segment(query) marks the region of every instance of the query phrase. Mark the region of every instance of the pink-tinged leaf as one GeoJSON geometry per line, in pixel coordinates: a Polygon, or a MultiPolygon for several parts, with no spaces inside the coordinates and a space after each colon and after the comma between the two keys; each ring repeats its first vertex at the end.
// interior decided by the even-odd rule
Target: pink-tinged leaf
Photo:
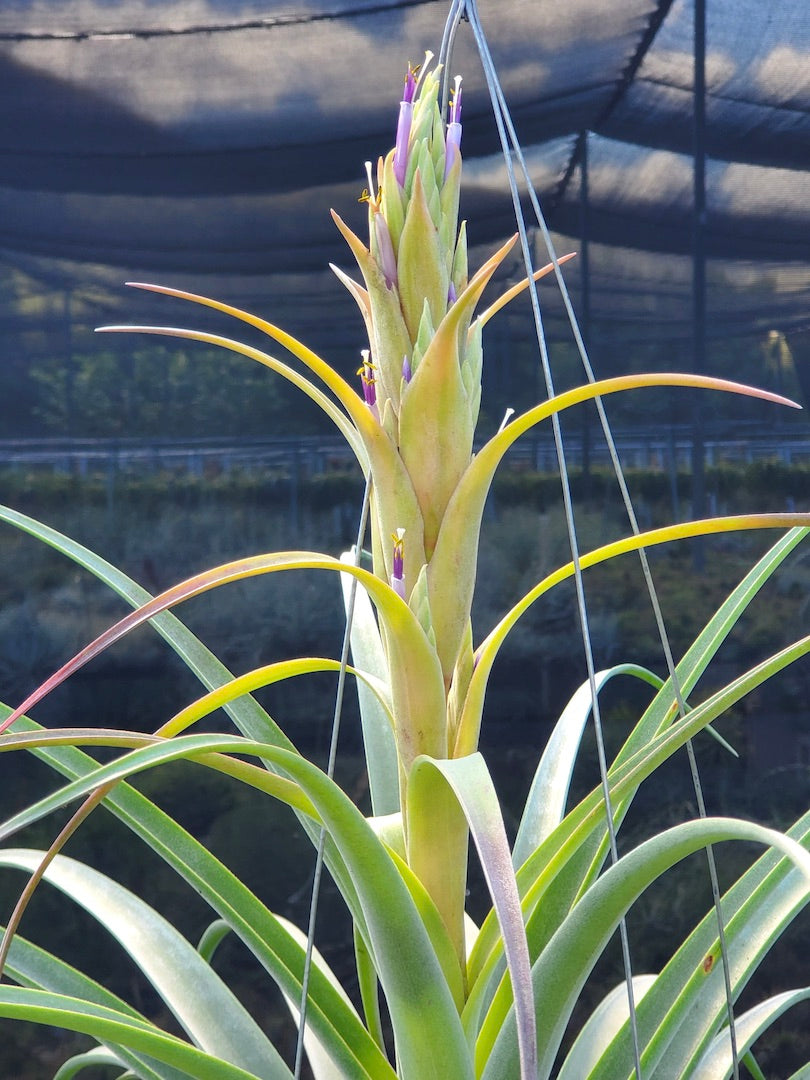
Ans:
{"type": "MultiPolygon", "coordinates": [[[[98,327],[96,333],[137,333],[193,340],[227,349],[255,360],[281,375],[312,399],[336,425],[354,453],[364,471],[368,470],[368,457],[361,438],[355,426],[343,412],[320,390],[308,379],[270,355],[236,340],[212,333],[190,329],[161,326],[124,324],[98,327]]],[[[347,387],[349,394],[353,392],[347,387]]]]}
{"type": "MultiPolygon", "coordinates": [[[[513,299],[528,288],[530,279],[526,278],[510,288],[488,307],[479,317],[482,325],[486,324],[492,317],[513,299]]],[[[554,263],[549,263],[533,273],[532,280],[536,282],[551,273],[555,268],[554,263]]],[[[575,257],[576,253],[572,252],[558,258],[557,265],[561,266],[575,257]]]]}
{"type": "MultiPolygon", "coordinates": [[[[440,794],[436,785],[449,786],[469,826],[500,926],[513,994],[521,1080],[534,1080],[537,1074],[537,1042],[534,995],[532,986],[530,958],[515,875],[499,801],[484,759],[478,752],[455,760],[436,760],[421,758],[415,762],[410,781],[410,795],[419,801],[423,810],[440,794]]],[[[439,823],[430,822],[430,831],[436,832],[439,823]]]]}
{"type": "MultiPolygon", "coordinates": [[[[130,287],[190,301],[226,314],[258,329],[286,348],[295,356],[333,392],[349,414],[360,432],[364,433],[370,421],[362,401],[350,385],[335,372],[330,365],[297,339],[266,320],[228,304],[203,296],[165,286],[139,282],[126,282],[130,287]]],[[[244,351],[247,347],[241,346],[237,351],[244,351]]],[[[226,347],[234,348],[230,342],[226,347]]],[[[100,328],[104,330],[117,328],[100,328]]]]}
{"type": "Polygon", "coordinates": [[[440,667],[434,651],[416,617],[403,600],[384,582],[366,570],[318,553],[294,551],[259,555],[228,563],[194,576],[162,593],[109,628],[48,679],[15,710],[0,727],[0,734],[73,673],[131,630],[163,611],[221,585],[259,575],[293,569],[320,569],[352,575],[362,584],[377,607],[388,634],[392,666],[392,694],[398,723],[397,740],[403,766],[407,769],[420,752],[442,757],[447,752],[444,722],[444,686],[440,667]]]}
{"type": "MultiPolygon", "coordinates": [[[[371,413],[362,397],[323,360],[301,342],[272,324],[230,305],[195,294],[164,286],[130,282],[132,287],[194,302],[232,316],[259,329],[283,346],[315,374],[334,393],[349,415],[351,424],[328,398],[297,372],[259,350],[222,336],[192,330],[167,327],[111,326],[99,328],[99,332],[137,332],[179,337],[214,344],[257,360],[283,375],[315,400],[337,425],[346,438],[365,472],[370,466],[373,474],[375,497],[385,521],[397,518],[409,535],[409,555],[406,570],[406,584],[426,561],[422,545],[423,524],[420,510],[409,476],[389,435],[371,413]]],[[[406,335],[406,352],[411,349],[406,335]]],[[[397,398],[400,379],[397,375],[397,398]]]]}

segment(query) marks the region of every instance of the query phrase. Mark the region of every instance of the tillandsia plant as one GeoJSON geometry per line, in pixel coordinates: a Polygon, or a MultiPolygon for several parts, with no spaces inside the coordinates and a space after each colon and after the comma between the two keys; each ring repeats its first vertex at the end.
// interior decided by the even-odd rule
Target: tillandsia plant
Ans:
{"type": "Polygon", "coordinates": [[[408,68],[394,148],[367,172],[368,243],[333,215],[359,266],[362,284],[336,269],[360,308],[369,339],[355,387],[281,328],[225,304],[160,286],[137,286],[209,306],[258,328],[289,351],[305,371],[248,345],[215,334],[168,327],[112,327],[210,342],[257,360],[304,390],[344,434],[368,482],[372,566],[363,565],[361,543],[341,559],[305,550],[262,554],[211,569],[154,597],[85,547],[8,508],[2,519],[52,545],[121,594],[136,609],[63,666],[3,722],[0,749],[33,752],[67,780],[62,787],[1,823],[2,839],[83,797],[84,801],[47,852],[0,848],[0,866],[31,875],[3,938],[2,961],[14,985],[0,985],[0,1014],[84,1032],[99,1045],[63,1066],[60,1079],[93,1065],[145,1080],[290,1078],[291,1067],[209,964],[224,934],[237,934],[280,988],[305,1030],[304,1043],[315,1078],[502,1080],[557,1076],[563,1080],[729,1076],[756,1037],[773,1019],[810,993],[805,987],[772,999],[729,1022],[729,1010],[772,943],[810,898],[810,811],[786,835],[743,820],[702,818],[657,834],[610,865],[605,797],[601,788],[569,807],[569,782],[596,690],[620,674],[649,682],[654,695],[609,768],[610,809],[617,829],[639,787],[661,764],[747,693],[809,652],[810,638],[801,639],[689,708],[680,708],[753,597],[808,533],[810,514],[750,515],[673,525],[597,548],[539,581],[476,646],[470,616],[484,503],[496,470],[509,446],[539,422],[584,401],[645,386],[687,386],[749,394],[787,405],[781,397],[703,376],[679,374],[632,375],[586,385],[550,399],[507,423],[474,454],[473,441],[481,394],[482,328],[531,278],[479,311],[483,292],[515,241],[509,241],[469,277],[465,225],[458,226],[462,92],[458,79],[444,117],[439,70],[428,58],[418,71],[408,68]],[[542,754],[511,851],[495,789],[478,745],[489,674],[502,643],[527,608],[576,572],[646,546],[751,527],[788,529],[728,598],[666,680],[632,663],[604,670],[573,694],[542,754]],[[134,774],[180,758],[221,772],[290,806],[326,862],[353,920],[359,1000],[353,1002],[302,932],[273,913],[198,840],[126,782],[134,774]],[[234,678],[168,609],[191,597],[238,579],[302,569],[331,571],[344,584],[353,662],[313,657],[279,662],[234,678]],[[564,1058],[559,1049],[582,987],[625,913],[647,886],[692,851],[733,837],[762,843],[766,851],[708,914],[660,973],[634,977],[591,1013],[564,1058]],[[25,715],[50,690],[133,627],[149,621],[201,680],[207,691],[152,734],[97,728],[47,730],[25,715]],[[303,757],[250,693],[260,687],[311,672],[344,669],[357,678],[372,808],[366,817],[328,774],[303,757]],[[120,941],[172,1012],[183,1034],[168,1033],[123,1000],[16,933],[27,898],[43,879],[83,906],[120,941]],[[159,913],[108,877],[58,853],[66,840],[98,804],[121,820],[211,905],[212,925],[196,950],[159,913]],[[470,836],[490,892],[493,908],[478,927],[464,914],[470,836]],[[192,733],[193,724],[223,707],[239,732],[192,733]],[[101,764],[81,748],[121,748],[122,754],[101,764]]]}

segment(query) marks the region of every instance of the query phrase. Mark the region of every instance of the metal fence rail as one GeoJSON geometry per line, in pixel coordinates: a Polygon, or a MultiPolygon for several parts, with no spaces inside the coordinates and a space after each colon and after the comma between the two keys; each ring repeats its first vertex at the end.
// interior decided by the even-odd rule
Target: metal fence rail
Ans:
{"type": "MultiPolygon", "coordinates": [[[[354,458],[341,438],[312,436],[304,437],[229,438],[173,439],[82,439],[50,438],[0,441],[0,470],[45,470],[87,477],[117,473],[136,474],[162,471],[196,476],[265,471],[319,473],[353,468],[354,458]]],[[[787,465],[810,465],[810,425],[793,424],[782,429],[755,427],[707,431],[705,446],[707,465],[748,464],[758,461],[775,461],[787,465]]],[[[691,430],[672,426],[668,428],[635,429],[616,433],[617,445],[625,468],[689,471],[692,451],[691,430]]],[[[552,437],[541,434],[523,437],[509,453],[508,464],[514,468],[555,471],[556,461],[552,437]]],[[[594,439],[587,439],[580,430],[565,437],[569,464],[581,468],[585,455],[591,467],[609,463],[606,449],[594,439]]]]}

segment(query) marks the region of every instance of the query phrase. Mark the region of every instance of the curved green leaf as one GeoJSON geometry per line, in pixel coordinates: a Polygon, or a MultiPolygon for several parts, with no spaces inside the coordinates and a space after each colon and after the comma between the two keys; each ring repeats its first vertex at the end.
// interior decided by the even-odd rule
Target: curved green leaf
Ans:
{"type": "Polygon", "coordinates": [[[89,1051],[76,1055],[63,1064],[53,1076],[53,1080],[73,1080],[88,1068],[116,1068],[120,1071],[126,1066],[119,1056],[103,1047],[97,1047],[89,1051]]]}
{"type": "MultiPolygon", "coordinates": [[[[45,879],[87,910],[126,950],[195,1044],[208,1053],[266,1080],[285,1080],[291,1073],[272,1044],[220,978],[171,924],[131,892],[104,875],[72,859],[58,856],[45,872],[45,879]]],[[[41,861],[42,853],[21,849],[0,849],[0,865],[34,872],[41,861]]]]}
{"type": "MultiPolygon", "coordinates": [[[[798,990],[789,991],[774,996],[750,1009],[735,1020],[738,1054],[743,1055],[763,1033],[790,1008],[810,998],[810,988],[806,987],[798,990]]],[[[719,1033],[696,1065],[693,1074],[694,1080],[728,1080],[733,1071],[733,1066],[728,1030],[719,1033]]]]}
{"type": "MultiPolygon", "coordinates": [[[[720,969],[716,914],[710,911],[659,974],[655,994],[648,996],[638,1009],[637,1020],[643,1049],[642,1063],[649,1076],[658,1080],[686,1075],[689,1063],[697,1060],[728,1019],[724,979],[720,969]],[[705,963],[710,954],[715,963],[705,963]]],[[[757,968],[768,949],[808,902],[807,882],[791,862],[775,851],[767,851],[731,888],[721,900],[733,993],[735,1000],[757,968]]],[[[609,1080],[630,1075],[629,1036],[626,1029],[619,1033],[600,1063],[599,1080],[609,1080]]],[[[810,843],[810,811],[788,833],[806,848],[810,843]]]]}
{"type": "MultiPolygon", "coordinates": [[[[614,987],[604,998],[582,1026],[557,1075],[557,1080],[581,1080],[585,1077],[590,1077],[604,1050],[628,1018],[629,1008],[627,985],[623,982],[614,987]]],[[[632,978],[634,1003],[638,1004],[654,984],[656,975],[637,975],[632,978]]]]}
{"type": "MultiPolygon", "coordinates": [[[[593,705],[590,682],[586,681],[580,686],[564,709],[550,736],[535,774],[522,815],[513,850],[513,866],[519,867],[564,817],[571,778],[582,735],[593,705]]],[[[662,685],[662,680],[648,669],[632,664],[622,664],[595,674],[596,693],[611,679],[622,674],[632,675],[658,688],[662,685]]]]}
{"type": "MultiPolygon", "coordinates": [[[[267,908],[211,853],[155,805],[126,783],[119,783],[105,798],[104,806],[116,815],[134,834],[139,836],[211,906],[231,927],[286,994],[293,998],[300,997],[304,958],[301,949],[267,908]]],[[[392,1069],[355,1014],[315,968],[309,986],[308,1021],[349,1075],[366,1076],[381,1080],[392,1080],[392,1069]]],[[[45,746],[34,752],[56,771],[70,778],[82,778],[100,766],[81,751],[69,746],[45,746]]],[[[327,836],[326,851],[327,862],[355,916],[363,923],[364,917],[351,882],[331,841],[327,836]]],[[[42,732],[40,726],[23,717],[16,726],[42,732]]]]}
{"type": "MultiPolygon", "coordinates": [[[[472,675],[459,727],[459,734],[456,742],[455,755],[460,756],[473,750],[477,744],[484,698],[491,669],[500,647],[514,625],[533,603],[557,584],[572,577],[574,573],[574,564],[569,562],[546,577],[524,596],[499,622],[476,650],[476,665],[472,675]]],[[[584,570],[628,552],[676,540],[727,532],[767,528],[788,528],[798,526],[806,529],[810,523],[810,514],[772,514],[727,517],[681,523],[630,536],[598,548],[581,556],[579,566],[584,570]]]]}
{"type": "MultiPolygon", "coordinates": [[[[622,917],[644,889],[670,867],[692,852],[729,839],[749,840],[772,846],[786,854],[803,873],[806,890],[810,890],[810,855],[793,840],[773,830],[748,822],[707,818],[678,826],[650,839],[620,859],[590,888],[554,935],[532,968],[532,979],[541,1034],[538,1075],[543,1080],[550,1076],[564,1030],[582,986],[622,917]]],[[[514,1010],[510,1009],[499,1026],[492,1053],[483,1074],[483,1080],[508,1080],[519,1075],[514,1010]]],[[[489,1013],[500,1013],[500,990],[489,1013]]]]}
{"type": "MultiPolygon", "coordinates": [[[[57,957],[41,949],[15,934],[5,968],[12,980],[27,988],[50,991],[98,1004],[129,1015],[145,1024],[149,1022],[126,1003],[103,987],[57,957]]],[[[108,1044],[107,1049],[118,1057],[124,1066],[132,1068],[142,1080],[184,1080],[185,1074],[179,1073],[168,1065],[155,1062],[143,1055],[118,1045],[108,1044]]]]}
{"type": "Polygon", "coordinates": [[[97,766],[85,775],[27,807],[0,825],[0,839],[5,839],[44,816],[103,786],[165,763],[188,758],[241,780],[271,795],[309,817],[315,817],[312,804],[290,780],[226,755],[237,753],[259,755],[268,746],[237,736],[210,733],[164,739],[135,732],[100,729],[63,729],[10,733],[0,743],[0,752],[58,746],[92,745],[114,747],[136,747],[131,752],[104,766],[97,766]]]}
{"type": "MultiPolygon", "coordinates": [[[[324,671],[339,672],[344,665],[335,659],[315,657],[305,657],[282,661],[278,661],[250,671],[209,692],[184,708],[159,729],[158,734],[164,737],[171,737],[234,700],[254,690],[268,686],[280,681],[324,671]]],[[[351,665],[346,665],[345,670],[356,678],[373,696],[382,712],[390,732],[393,726],[393,720],[387,686],[374,676],[351,665]]]]}
{"type": "Polygon", "coordinates": [[[197,945],[197,951],[206,963],[211,964],[215,953],[222,942],[231,932],[231,927],[224,919],[216,919],[206,927],[197,945]]]}
{"type": "MultiPolygon", "coordinates": [[[[789,555],[810,533],[808,527],[797,527],[790,530],[775,543],[744,577],[714,614],[676,667],[676,677],[684,699],[688,697],[720,647],[759,591],[789,555]]],[[[669,679],[653,700],[624,746],[616,757],[616,765],[632,754],[653,735],[671,722],[677,714],[678,708],[672,683],[669,679]]]]}
{"type": "Polygon", "coordinates": [[[159,1062],[164,1062],[195,1080],[259,1080],[257,1075],[214,1057],[148,1024],[141,1024],[128,1015],[97,1005],[50,992],[14,987],[0,986],[0,1016],[53,1026],[84,1033],[103,1043],[111,1042],[142,1052],[159,1062]]]}

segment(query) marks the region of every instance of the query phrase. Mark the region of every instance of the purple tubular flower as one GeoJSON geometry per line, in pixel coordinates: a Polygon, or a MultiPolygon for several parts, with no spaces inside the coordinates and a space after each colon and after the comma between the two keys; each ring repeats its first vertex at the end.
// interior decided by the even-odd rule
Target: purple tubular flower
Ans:
{"type": "Polygon", "coordinates": [[[454,88],[451,92],[450,112],[446,135],[445,179],[447,178],[460,151],[461,136],[462,132],[461,119],[462,94],[461,89],[461,77],[456,75],[454,88]]]}
{"type": "Polygon", "coordinates": [[[357,372],[361,379],[363,390],[364,399],[367,405],[375,417],[378,418],[378,412],[376,402],[376,381],[374,373],[374,365],[370,360],[370,352],[367,348],[360,351],[363,358],[363,363],[357,372]]]}
{"type": "Polygon", "coordinates": [[[402,371],[402,376],[406,384],[411,382],[412,374],[412,370],[407,355],[403,356],[402,371]]]}
{"type": "Polygon", "coordinates": [[[389,288],[395,287],[398,279],[397,265],[392,242],[387,223],[379,208],[374,208],[374,222],[380,265],[384,277],[389,288]]]}
{"type": "Polygon", "coordinates": [[[408,149],[413,113],[413,102],[417,83],[414,70],[409,65],[403,95],[403,99],[400,103],[400,110],[398,120],[393,167],[394,174],[400,186],[404,186],[407,167],[408,149]]]}
{"type": "Polygon", "coordinates": [[[391,585],[395,592],[404,600],[405,596],[404,571],[403,565],[404,553],[404,538],[405,530],[399,527],[392,536],[394,543],[391,585]]]}
{"type": "Polygon", "coordinates": [[[457,300],[457,295],[455,286],[451,280],[448,286],[448,306],[452,305],[457,300]]]}

